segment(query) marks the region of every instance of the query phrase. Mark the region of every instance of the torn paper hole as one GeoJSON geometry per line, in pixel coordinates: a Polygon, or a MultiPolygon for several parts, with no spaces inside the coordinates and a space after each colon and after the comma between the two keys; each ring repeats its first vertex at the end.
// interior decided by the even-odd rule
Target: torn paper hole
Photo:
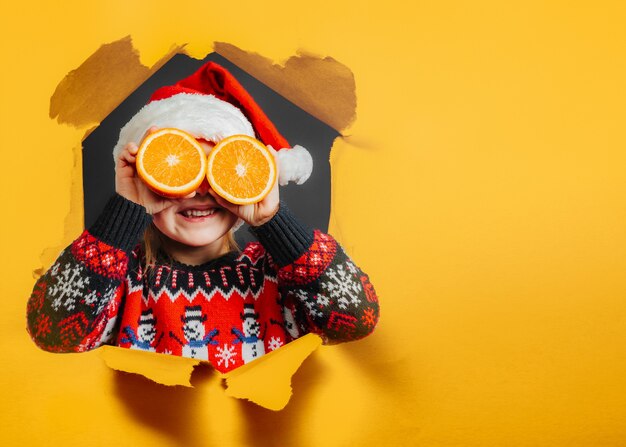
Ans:
{"type": "MultiPolygon", "coordinates": [[[[176,46],[151,68],[142,65],[129,36],[116,42],[104,45],[80,66],[73,70],[60,82],[50,101],[50,117],[62,123],[86,130],[85,139],[108,114],[134,90],[176,54],[182,52],[183,46],[176,46]]],[[[333,59],[301,54],[291,59],[282,67],[257,54],[245,52],[231,45],[220,43],[215,49],[231,60],[236,60],[245,68],[296,104],[336,130],[343,130],[354,120],[356,104],[354,77],[348,68],[333,59]]],[[[310,334],[224,376],[228,386],[227,395],[248,400],[277,411],[286,405],[291,395],[291,377],[303,362],[321,343],[319,337],[310,334]],[[258,386],[262,381],[268,382],[268,386],[258,386]]],[[[197,360],[107,346],[99,350],[106,364],[112,369],[138,374],[163,385],[178,385],[190,387],[190,378],[195,367],[203,362],[197,360]]],[[[65,240],[71,240],[70,235],[76,235],[83,219],[81,203],[83,197],[81,162],[75,162],[72,186],[72,208],[66,220],[65,240]]],[[[47,266],[61,249],[55,248],[44,251],[43,264],[47,266]]],[[[77,161],[82,161],[80,146],[75,151],[77,161]]],[[[34,274],[39,275],[44,269],[37,269],[34,274]]]]}
{"type": "MultiPolygon", "coordinates": [[[[226,395],[251,401],[265,408],[276,411],[283,409],[289,401],[292,394],[291,379],[304,360],[322,344],[321,338],[313,334],[308,334],[284,346],[228,373],[219,375],[226,381],[226,395]]],[[[177,385],[191,387],[190,378],[195,367],[201,363],[209,364],[200,360],[164,354],[160,354],[111,346],[104,346],[99,349],[100,356],[109,368],[123,372],[139,374],[159,384],[170,386],[177,385]]]]}

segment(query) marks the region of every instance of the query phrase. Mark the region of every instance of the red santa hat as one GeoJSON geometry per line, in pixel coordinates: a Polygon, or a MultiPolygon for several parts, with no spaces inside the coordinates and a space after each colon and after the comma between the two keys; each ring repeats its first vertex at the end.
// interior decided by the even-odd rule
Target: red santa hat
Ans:
{"type": "Polygon", "coordinates": [[[217,142],[231,135],[244,134],[260,139],[264,144],[277,150],[279,169],[279,184],[284,185],[291,181],[301,184],[307,180],[312,171],[312,157],[306,149],[298,145],[291,147],[247,91],[241,85],[230,72],[214,62],[208,62],[193,74],[171,86],[164,86],[155,91],[150,100],[121,130],[119,139],[114,149],[115,159],[125,145],[131,142],[139,143],[145,133],[151,126],[176,128],[184,130],[198,138],[217,142]]]}

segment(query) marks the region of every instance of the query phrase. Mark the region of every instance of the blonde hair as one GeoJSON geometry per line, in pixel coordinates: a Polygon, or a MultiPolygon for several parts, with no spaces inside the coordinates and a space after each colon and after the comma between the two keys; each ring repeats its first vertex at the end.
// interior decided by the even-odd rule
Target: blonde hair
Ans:
{"type": "MultiPolygon", "coordinates": [[[[147,272],[156,265],[157,256],[163,245],[163,235],[152,222],[145,230],[142,247],[143,249],[143,266],[144,272],[147,272]]],[[[240,252],[240,248],[236,242],[234,235],[234,232],[231,228],[226,235],[225,244],[229,252],[234,251],[240,252]]],[[[168,255],[167,262],[172,263],[173,259],[168,255]]]]}

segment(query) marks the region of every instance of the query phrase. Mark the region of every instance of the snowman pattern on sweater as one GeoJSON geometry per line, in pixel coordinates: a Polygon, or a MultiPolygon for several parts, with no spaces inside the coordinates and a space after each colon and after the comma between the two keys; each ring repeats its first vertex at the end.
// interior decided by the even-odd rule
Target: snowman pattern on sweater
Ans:
{"type": "Polygon", "coordinates": [[[181,320],[183,324],[183,331],[186,342],[180,340],[174,333],[170,331],[170,336],[176,340],[182,347],[182,356],[187,357],[208,360],[208,345],[215,345],[218,343],[214,339],[219,332],[217,329],[213,329],[207,335],[204,323],[207,319],[207,315],[202,312],[201,306],[189,306],[185,308],[185,313],[181,320]]]}
{"type": "Polygon", "coordinates": [[[124,335],[121,341],[124,343],[130,343],[130,348],[154,352],[156,351],[155,344],[157,331],[155,327],[156,321],[151,310],[146,310],[141,313],[136,330],[135,330],[130,326],[125,326],[123,330],[124,335]]]}
{"type": "Polygon", "coordinates": [[[255,313],[253,304],[245,303],[243,312],[240,315],[242,322],[243,332],[237,328],[233,328],[231,331],[236,337],[232,344],[241,344],[241,355],[244,363],[248,363],[265,354],[264,343],[261,333],[261,326],[258,320],[259,314],[255,313]]]}

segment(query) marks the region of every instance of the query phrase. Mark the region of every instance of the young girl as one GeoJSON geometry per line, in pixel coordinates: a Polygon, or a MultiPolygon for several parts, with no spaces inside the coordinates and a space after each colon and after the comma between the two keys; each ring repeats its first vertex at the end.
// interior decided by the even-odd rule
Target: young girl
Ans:
{"type": "Polygon", "coordinates": [[[321,336],[326,343],[354,340],[370,334],[378,320],[378,300],[367,276],[352,262],[331,236],[305,228],[280,201],[278,183],[259,204],[236,206],[215,195],[206,181],[193,193],[183,199],[167,199],[154,194],[137,177],[134,164],[138,143],[143,135],[159,127],[181,128],[196,136],[208,153],[215,142],[235,133],[256,136],[269,146],[277,147],[281,185],[292,179],[300,183],[310,175],[310,156],[302,147],[291,148],[258,106],[229,72],[211,61],[187,79],[156,91],[150,102],[122,130],[114,152],[116,160],[116,191],[95,224],[64,250],[53,266],[37,281],[28,304],[28,331],[38,347],[53,352],[83,352],[104,344],[208,360],[219,371],[226,372],[255,359],[310,331],[321,336]],[[232,232],[242,221],[248,223],[259,242],[249,243],[240,253],[236,248],[232,232]]]}

